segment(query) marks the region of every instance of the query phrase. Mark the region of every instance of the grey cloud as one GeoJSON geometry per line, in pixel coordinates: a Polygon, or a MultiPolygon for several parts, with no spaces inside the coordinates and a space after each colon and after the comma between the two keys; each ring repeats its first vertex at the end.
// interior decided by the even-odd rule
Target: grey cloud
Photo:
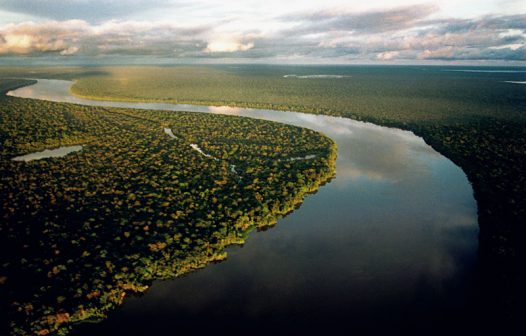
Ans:
{"type": "MultiPolygon", "coordinates": [[[[302,22],[297,27],[284,31],[272,38],[277,41],[281,39],[298,41],[301,46],[294,46],[294,51],[308,55],[356,58],[390,60],[509,60],[526,61],[524,46],[526,39],[526,15],[488,16],[466,20],[454,19],[430,20],[425,18],[434,10],[432,6],[415,6],[389,11],[373,12],[354,14],[342,14],[327,12],[308,14],[299,14],[280,18],[302,22]],[[385,21],[375,27],[373,23],[378,21],[385,21]],[[308,41],[308,44],[301,45],[301,41],[308,41]],[[314,41],[319,42],[313,46],[314,41]]],[[[269,40],[268,45],[273,46],[269,40]]]]}
{"type": "Polygon", "coordinates": [[[442,33],[459,33],[480,30],[504,30],[511,29],[526,30],[526,15],[520,14],[521,15],[497,16],[485,16],[481,18],[469,19],[452,19],[432,20],[426,21],[426,24],[439,26],[440,28],[438,31],[442,33]]]}
{"type": "Polygon", "coordinates": [[[496,60],[521,61],[526,60],[526,47],[522,47],[514,50],[508,48],[494,49],[485,48],[487,49],[465,48],[444,48],[431,51],[427,50],[417,55],[417,59],[426,60],[441,60],[445,61],[458,60],[496,60]]]}
{"type": "Polygon", "coordinates": [[[282,17],[281,19],[285,21],[290,21],[299,22],[299,25],[290,31],[303,34],[333,31],[346,31],[364,33],[372,33],[406,29],[416,25],[421,20],[427,17],[439,9],[436,5],[425,5],[418,5],[379,11],[371,11],[358,13],[352,12],[343,13],[336,11],[328,11],[312,13],[301,13],[282,17]]]}
{"type": "Polygon", "coordinates": [[[502,44],[524,43],[526,42],[526,36],[522,35],[514,35],[510,36],[506,36],[502,37],[501,38],[500,40],[502,44]]]}
{"type": "Polygon", "coordinates": [[[170,6],[175,6],[179,7],[188,5],[188,1],[160,0],[129,0],[125,1],[119,0],[36,0],[4,0],[0,2],[0,9],[7,11],[26,14],[39,17],[49,18],[57,20],[82,19],[92,22],[99,22],[117,17],[125,17],[128,15],[144,11],[154,7],[159,8],[170,6]]]}

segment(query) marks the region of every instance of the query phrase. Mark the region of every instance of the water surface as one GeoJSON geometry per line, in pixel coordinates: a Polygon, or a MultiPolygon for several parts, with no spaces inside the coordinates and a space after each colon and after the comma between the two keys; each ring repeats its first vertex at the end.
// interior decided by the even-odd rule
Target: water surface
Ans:
{"type": "Polygon", "coordinates": [[[127,300],[122,308],[103,323],[82,328],[78,335],[140,335],[185,333],[196,336],[208,332],[216,334],[269,334],[298,335],[316,332],[320,334],[385,333],[395,334],[418,330],[429,333],[463,320],[469,310],[477,247],[477,226],[476,205],[471,187],[461,169],[439,154],[413,133],[337,117],[256,109],[151,103],[109,102],[81,99],[69,95],[70,81],[39,80],[38,84],[17,90],[11,95],[92,105],[216,113],[253,117],[305,127],[322,132],[334,140],[339,148],[335,179],[308,197],[300,208],[282,220],[271,230],[251,234],[244,247],[230,247],[228,259],[178,279],[156,282],[145,295],[127,300]]]}
{"type": "Polygon", "coordinates": [[[75,145],[73,146],[64,146],[54,149],[46,149],[42,151],[19,156],[12,158],[13,161],[22,161],[26,162],[43,159],[50,158],[56,158],[63,157],[71,153],[76,152],[82,150],[83,146],[79,145],[75,145]]]}

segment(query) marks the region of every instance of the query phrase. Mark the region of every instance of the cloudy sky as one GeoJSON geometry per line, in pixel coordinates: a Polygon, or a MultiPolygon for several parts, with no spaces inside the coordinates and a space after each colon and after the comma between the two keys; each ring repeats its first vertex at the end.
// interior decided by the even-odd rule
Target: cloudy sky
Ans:
{"type": "Polygon", "coordinates": [[[526,64],[526,0],[444,0],[438,1],[386,0],[382,1],[326,0],[320,1],[298,0],[195,0],[0,0],[0,64],[18,60],[22,63],[43,60],[54,62],[87,62],[91,61],[119,63],[244,62],[271,63],[423,63],[526,64]]]}

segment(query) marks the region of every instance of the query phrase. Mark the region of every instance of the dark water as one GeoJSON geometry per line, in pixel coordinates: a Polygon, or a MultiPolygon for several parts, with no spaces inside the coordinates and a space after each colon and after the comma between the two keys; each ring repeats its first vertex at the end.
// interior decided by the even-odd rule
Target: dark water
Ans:
{"type": "Polygon", "coordinates": [[[476,206],[471,187],[461,169],[426,145],[423,140],[409,132],[339,118],[298,113],[235,108],[161,104],[98,102],[71,97],[68,90],[72,82],[49,80],[40,80],[38,84],[17,90],[12,95],[93,105],[116,106],[232,114],[268,119],[318,130],[335,140],[338,146],[338,158],[335,179],[305,200],[304,204],[270,230],[251,234],[244,247],[229,247],[227,260],[174,280],[156,282],[145,295],[128,299],[122,308],[103,323],[80,328],[76,335],[129,335],[178,334],[199,335],[207,333],[222,335],[249,334],[346,334],[350,332],[404,334],[410,332],[434,333],[470,323],[477,258],[477,228],[476,206]]]}

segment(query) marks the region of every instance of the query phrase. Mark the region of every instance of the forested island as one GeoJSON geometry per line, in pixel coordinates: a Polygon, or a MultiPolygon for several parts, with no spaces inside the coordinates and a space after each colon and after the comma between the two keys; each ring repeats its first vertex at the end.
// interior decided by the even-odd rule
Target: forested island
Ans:
{"type": "Polygon", "coordinates": [[[18,335],[67,334],[75,323],[97,321],[123,302],[126,294],[144,292],[154,280],[176,277],[226,257],[225,246],[242,244],[250,231],[274,225],[278,219],[298,207],[307,194],[314,192],[334,175],[336,147],[332,140],[314,131],[267,121],[238,117],[192,113],[93,107],[6,97],[5,92],[34,82],[30,80],[1,79],[0,84],[0,202],[3,210],[0,231],[0,278],[1,310],[8,315],[11,333],[18,335]],[[59,157],[28,161],[12,160],[20,155],[71,145],[82,146],[81,150],[59,157]]]}

